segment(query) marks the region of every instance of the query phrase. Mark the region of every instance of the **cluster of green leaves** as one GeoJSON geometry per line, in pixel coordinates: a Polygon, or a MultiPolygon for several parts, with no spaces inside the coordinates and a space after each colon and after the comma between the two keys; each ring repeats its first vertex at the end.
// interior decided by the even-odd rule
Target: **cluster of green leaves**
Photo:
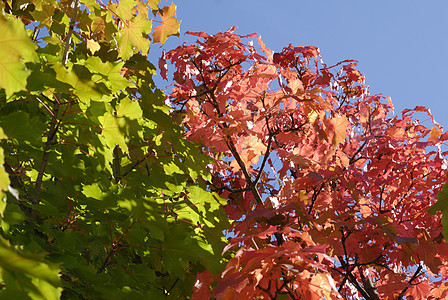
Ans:
{"type": "Polygon", "coordinates": [[[206,189],[206,181],[211,179],[204,166],[210,161],[194,143],[184,139],[180,121],[164,103],[165,97],[154,85],[152,78],[156,68],[146,59],[151,42],[164,42],[169,35],[177,35],[179,28],[174,5],[159,8],[159,1],[123,0],[117,1],[73,0],[20,0],[0,2],[0,193],[0,298],[15,299],[133,299],[184,298],[191,294],[196,275],[208,269],[215,273],[222,272],[221,253],[226,241],[221,231],[229,226],[227,216],[220,208],[223,199],[206,189]],[[152,22],[160,22],[159,26],[153,29],[152,22]]]}

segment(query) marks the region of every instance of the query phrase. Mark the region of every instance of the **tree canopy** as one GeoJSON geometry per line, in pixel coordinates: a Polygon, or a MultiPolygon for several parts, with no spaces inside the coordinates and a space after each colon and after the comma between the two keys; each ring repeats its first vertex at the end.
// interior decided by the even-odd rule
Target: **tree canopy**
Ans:
{"type": "Polygon", "coordinates": [[[150,42],[163,43],[168,36],[178,34],[179,23],[176,18],[175,5],[158,8],[158,1],[125,1],[104,3],[97,1],[32,1],[3,1],[0,19],[0,121],[2,146],[0,187],[4,192],[1,203],[0,276],[2,299],[159,299],[165,297],[176,299],[190,297],[196,274],[208,269],[216,273],[221,272],[221,254],[225,241],[222,231],[230,225],[225,213],[220,207],[224,199],[206,190],[206,181],[212,179],[205,167],[210,161],[193,142],[186,140],[181,127],[164,103],[165,97],[151,80],[157,69],[147,59],[150,42]]]}
{"type": "Polygon", "coordinates": [[[208,296],[208,286],[216,281],[212,296],[224,299],[284,298],[289,299],[356,299],[360,297],[367,299],[439,299],[446,296],[448,247],[443,239],[440,214],[432,215],[427,211],[435,202],[445,180],[446,164],[441,146],[448,136],[436,122],[428,109],[420,106],[395,116],[390,98],[370,94],[363,75],[357,70],[355,61],[347,60],[332,66],[325,65],[318,48],[311,46],[287,46],[279,53],[272,53],[258,36],[258,47],[251,40],[255,35],[238,36],[233,29],[212,36],[202,32],[189,33],[199,38],[195,44],[179,47],[169,52],[162,59],[162,67],[167,60],[174,65],[174,84],[171,100],[181,111],[189,139],[202,144],[207,155],[213,159],[211,189],[227,199],[226,212],[233,221],[230,231],[233,236],[223,252],[234,251],[223,273],[213,279],[208,276],[197,277],[205,288],[196,292],[208,296]],[[418,114],[427,116],[429,125],[425,125],[416,118],[418,114]]]}
{"type": "Polygon", "coordinates": [[[443,186],[446,179],[446,154],[442,148],[448,137],[426,107],[418,106],[395,115],[390,98],[370,94],[364,77],[351,59],[328,67],[315,46],[288,46],[278,53],[272,52],[257,35],[236,35],[235,28],[213,35],[190,32],[198,41],[166,52],[158,63],[160,74],[172,84],[168,97],[152,82],[157,69],[147,57],[152,46],[180,33],[175,4],[160,8],[158,0],[97,1],[93,0],[2,0],[0,8],[0,299],[405,299],[442,299],[447,297],[448,235],[448,186],[443,186]]]}

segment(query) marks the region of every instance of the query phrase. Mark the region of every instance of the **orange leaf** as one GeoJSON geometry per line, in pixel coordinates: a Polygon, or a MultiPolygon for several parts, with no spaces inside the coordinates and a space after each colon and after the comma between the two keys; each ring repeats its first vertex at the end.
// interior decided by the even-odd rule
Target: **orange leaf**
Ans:
{"type": "Polygon", "coordinates": [[[162,24],[154,29],[153,38],[154,43],[159,43],[164,44],[168,37],[169,36],[174,35],[178,36],[179,32],[180,22],[177,21],[176,12],[176,6],[172,3],[171,5],[159,10],[159,14],[162,20],[162,24]]]}
{"type": "Polygon", "coordinates": [[[320,297],[318,298],[314,298],[317,299],[323,299],[324,296],[327,299],[332,299],[332,291],[336,289],[335,286],[333,279],[331,278],[329,274],[319,273],[318,274],[314,274],[311,280],[310,286],[309,286],[311,291],[316,293],[320,297]]]}
{"type": "Polygon", "coordinates": [[[338,116],[331,119],[331,123],[333,124],[335,135],[334,133],[333,141],[333,145],[336,146],[340,143],[344,142],[345,139],[346,129],[349,123],[345,116],[338,116]]]}
{"type": "Polygon", "coordinates": [[[345,140],[346,130],[349,123],[345,116],[336,116],[330,119],[324,119],[326,133],[330,142],[330,138],[332,140],[332,144],[336,147],[337,146],[345,140]]]}
{"type": "Polygon", "coordinates": [[[260,36],[257,36],[257,39],[258,43],[262,49],[265,54],[266,54],[268,61],[268,62],[272,62],[273,60],[273,54],[271,50],[265,46],[265,45],[260,36]]]}
{"type": "Polygon", "coordinates": [[[386,132],[390,137],[397,138],[403,138],[405,133],[405,128],[401,127],[392,127],[388,129],[387,128],[386,132]]]}
{"type": "Polygon", "coordinates": [[[431,289],[431,286],[426,282],[420,282],[420,283],[412,285],[410,285],[408,290],[407,291],[406,296],[411,296],[408,298],[415,299],[427,299],[431,289]]]}
{"type": "Polygon", "coordinates": [[[430,137],[428,138],[428,142],[435,142],[435,143],[439,141],[439,137],[442,133],[442,129],[441,131],[440,129],[435,127],[432,127],[430,133],[430,137]]]}

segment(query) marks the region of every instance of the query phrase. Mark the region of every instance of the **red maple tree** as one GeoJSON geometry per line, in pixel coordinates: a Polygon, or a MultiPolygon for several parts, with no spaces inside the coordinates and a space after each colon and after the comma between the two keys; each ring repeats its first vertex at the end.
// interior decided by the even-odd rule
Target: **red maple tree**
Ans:
{"type": "Polygon", "coordinates": [[[184,45],[168,52],[160,61],[163,77],[167,77],[166,62],[170,61],[175,67],[174,77],[175,83],[170,97],[173,104],[181,110],[189,139],[201,143],[205,152],[216,161],[211,167],[213,179],[209,187],[229,201],[223,208],[234,221],[228,235],[232,237],[224,251],[235,251],[223,272],[214,277],[207,271],[198,276],[193,297],[202,299],[213,296],[219,299],[354,299],[361,297],[367,299],[441,299],[448,295],[448,248],[441,233],[440,215],[430,215],[427,210],[434,202],[445,180],[445,162],[441,144],[448,139],[427,108],[405,109],[400,116],[395,116],[390,98],[370,94],[363,75],[357,70],[355,61],[347,60],[329,67],[322,60],[318,48],[311,46],[287,46],[279,53],[272,53],[257,36],[259,47],[255,47],[250,39],[256,35],[238,36],[233,28],[226,32],[210,35],[203,33],[188,33],[199,38],[195,45],[184,45]],[[419,122],[415,114],[428,116],[429,127],[419,122]]]}

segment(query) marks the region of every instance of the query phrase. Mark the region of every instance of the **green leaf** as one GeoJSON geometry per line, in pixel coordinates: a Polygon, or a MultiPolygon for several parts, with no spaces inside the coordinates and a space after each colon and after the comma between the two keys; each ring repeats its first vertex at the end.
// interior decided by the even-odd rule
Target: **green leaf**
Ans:
{"type": "Polygon", "coordinates": [[[116,109],[117,117],[125,117],[129,119],[130,120],[136,120],[141,118],[142,116],[142,111],[138,102],[136,101],[132,101],[128,98],[125,98],[120,101],[119,105],[117,105],[116,109]]]}
{"type": "Polygon", "coordinates": [[[81,101],[87,103],[91,100],[97,101],[101,101],[103,95],[108,94],[108,90],[104,83],[98,82],[93,81],[93,74],[86,66],[78,64],[73,65],[71,69],[67,70],[63,66],[59,64],[55,64],[53,67],[56,73],[56,79],[61,82],[66,83],[73,87],[73,93],[79,97],[81,101]]]}
{"type": "Polygon", "coordinates": [[[105,193],[101,190],[97,182],[93,184],[84,186],[82,192],[86,197],[89,197],[100,200],[104,198],[105,197],[105,193]]]}
{"type": "Polygon", "coordinates": [[[124,62],[103,62],[99,57],[93,56],[86,59],[85,66],[91,71],[100,74],[103,78],[102,82],[113,92],[117,92],[119,90],[124,91],[126,87],[132,86],[132,83],[127,80],[121,75],[121,71],[124,65],[124,62]]]}
{"type": "Polygon", "coordinates": [[[4,88],[7,96],[8,97],[14,93],[25,89],[28,75],[30,74],[30,71],[26,69],[24,61],[33,61],[33,53],[36,47],[27,35],[22,22],[16,19],[7,19],[0,15],[0,88],[4,88]]]}
{"type": "Polygon", "coordinates": [[[128,152],[128,148],[127,143],[125,137],[122,119],[117,116],[110,113],[111,112],[107,112],[101,117],[99,117],[102,127],[102,135],[105,140],[105,142],[109,149],[113,150],[117,144],[119,145],[122,151],[126,153],[128,152]]]}
{"type": "MultiPolygon", "coordinates": [[[[11,15],[1,18],[0,44],[6,37],[19,39],[0,49],[0,63],[12,64],[8,71],[18,69],[20,82],[14,86],[1,79],[0,88],[0,145],[0,190],[9,190],[0,195],[0,299],[116,299],[157,299],[161,298],[182,299],[191,296],[196,274],[207,268],[220,273],[222,265],[222,231],[229,226],[227,215],[220,208],[221,198],[207,191],[203,179],[210,175],[205,167],[210,161],[196,144],[186,141],[180,116],[172,116],[172,108],[164,105],[165,95],[155,85],[152,79],[157,70],[147,57],[152,26],[148,16],[150,10],[157,14],[159,0],[141,1],[131,0],[111,1],[105,6],[94,0],[83,1],[77,12],[66,64],[62,63],[69,21],[74,12],[70,1],[17,0],[11,15]],[[39,203],[31,204],[38,174],[43,174],[39,203]],[[7,162],[14,172],[12,184],[3,166],[7,162]],[[56,117],[57,131],[52,135],[48,132],[56,117]],[[25,32],[20,21],[33,22],[25,32]],[[13,185],[19,196],[14,198],[9,185],[13,185]],[[34,43],[26,36],[26,32],[36,38],[34,43]],[[39,33],[33,31],[34,27],[43,28],[39,33]],[[52,144],[45,147],[50,136],[52,144]]],[[[165,24],[157,30],[164,40],[169,33],[169,25],[172,21],[178,31],[172,5],[160,11],[165,24]]]]}
{"type": "Polygon", "coordinates": [[[145,56],[149,50],[150,42],[146,35],[151,31],[152,27],[152,22],[143,15],[139,15],[128,22],[124,25],[123,29],[119,30],[118,45],[120,50],[120,54],[123,59],[126,60],[132,56],[135,53],[141,52],[145,56]]]}
{"type": "Polygon", "coordinates": [[[446,237],[448,237],[448,182],[443,185],[442,189],[437,196],[438,199],[436,203],[430,207],[429,211],[431,214],[435,214],[438,210],[442,212],[442,234],[446,237]]]}
{"type": "Polygon", "coordinates": [[[35,124],[34,120],[30,118],[28,113],[22,111],[18,111],[10,114],[1,118],[0,119],[0,125],[3,129],[8,137],[11,138],[33,143],[36,143],[41,140],[41,131],[39,127],[35,124]]]}
{"type": "Polygon", "coordinates": [[[6,291],[10,291],[15,289],[25,291],[34,299],[59,299],[62,289],[60,288],[61,284],[58,276],[59,270],[58,266],[54,264],[50,264],[43,261],[44,255],[38,255],[26,253],[15,249],[8,245],[4,239],[0,238],[0,265],[3,272],[8,272],[5,279],[5,273],[2,274],[6,284],[6,291]]]}
{"type": "Polygon", "coordinates": [[[39,22],[38,27],[39,28],[41,28],[45,26],[49,27],[52,25],[53,21],[53,17],[55,13],[55,8],[56,4],[55,1],[36,1],[35,8],[35,9],[31,14],[35,21],[39,22]]]}

